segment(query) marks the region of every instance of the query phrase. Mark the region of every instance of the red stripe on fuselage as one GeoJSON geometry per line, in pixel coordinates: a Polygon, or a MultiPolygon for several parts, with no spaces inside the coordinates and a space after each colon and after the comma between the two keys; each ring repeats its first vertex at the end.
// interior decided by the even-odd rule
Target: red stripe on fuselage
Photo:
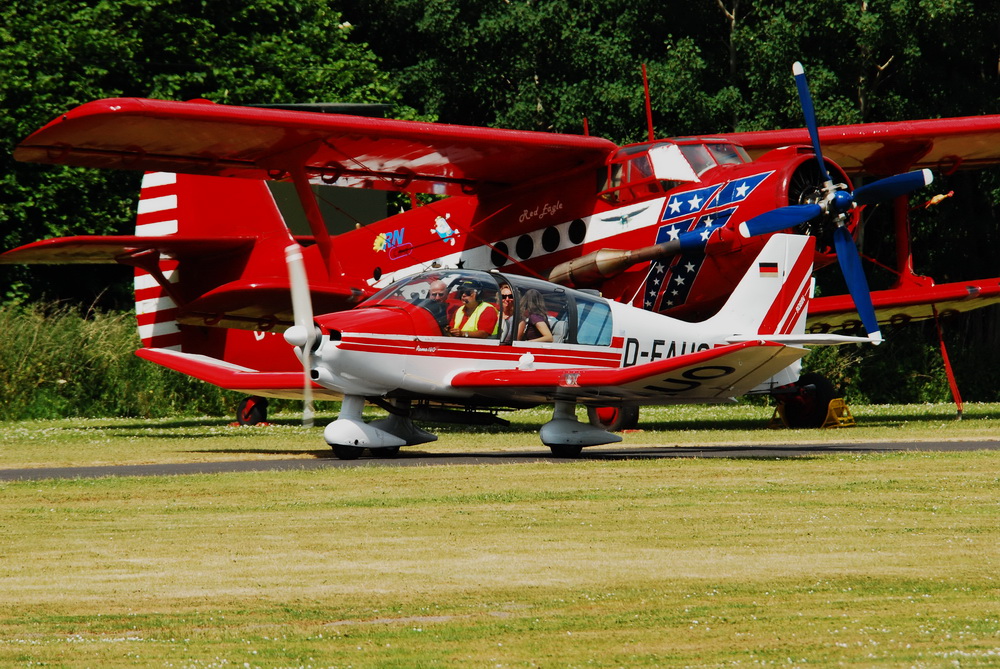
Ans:
{"type": "Polygon", "coordinates": [[[342,350],[372,353],[465,359],[517,363],[525,353],[533,354],[535,363],[603,367],[617,367],[621,358],[621,350],[598,351],[554,349],[540,346],[520,347],[502,346],[491,340],[480,343],[444,339],[430,340],[360,337],[345,334],[340,346],[342,350]]]}

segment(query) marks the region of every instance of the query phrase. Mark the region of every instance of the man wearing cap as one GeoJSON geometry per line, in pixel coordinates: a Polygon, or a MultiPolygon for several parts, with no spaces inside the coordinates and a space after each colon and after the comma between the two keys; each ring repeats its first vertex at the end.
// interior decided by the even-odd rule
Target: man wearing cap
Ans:
{"type": "Polygon", "coordinates": [[[498,326],[498,310],[494,305],[480,301],[481,288],[476,282],[468,281],[462,283],[459,288],[459,294],[463,305],[455,311],[451,321],[450,335],[464,337],[483,338],[496,335],[498,326]]]}

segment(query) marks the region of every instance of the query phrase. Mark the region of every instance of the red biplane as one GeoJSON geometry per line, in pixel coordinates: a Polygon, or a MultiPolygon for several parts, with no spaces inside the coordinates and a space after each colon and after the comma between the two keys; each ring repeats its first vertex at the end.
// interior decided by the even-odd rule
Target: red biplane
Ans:
{"type": "MultiPolygon", "coordinates": [[[[809,318],[826,330],[862,322],[870,338],[879,339],[879,322],[928,316],[934,307],[964,310],[1000,301],[998,279],[939,286],[911,276],[904,207],[899,209],[901,284],[870,299],[852,236],[864,205],[881,200],[905,201],[905,194],[929,181],[924,167],[959,169],[998,162],[1000,116],[816,128],[802,72],[796,71],[807,120],[807,129],[656,140],[623,148],[597,137],[458,126],[301,111],[138,99],[98,100],[70,110],[22,141],[14,153],[22,161],[145,171],[134,235],[48,239],[2,253],[0,263],[118,263],[135,268],[136,308],[143,345],[138,355],[194,376],[201,363],[218,360],[244,372],[236,389],[258,397],[300,397],[299,363],[278,335],[294,322],[284,250],[292,240],[301,246],[314,310],[322,314],[351,308],[392,282],[437,268],[493,270],[546,279],[568,287],[595,289],[614,300],[694,323],[716,314],[774,232],[791,231],[816,237],[816,267],[840,261],[853,296],[815,299],[809,318]],[[443,196],[388,217],[353,216],[339,195],[360,189],[443,196]],[[307,227],[297,228],[279,204],[291,189],[307,227]],[[331,230],[322,210],[332,208],[355,223],[331,230]],[[854,189],[850,177],[886,177],[854,189]]],[[[253,403],[242,408],[254,420],[253,403]]]]}

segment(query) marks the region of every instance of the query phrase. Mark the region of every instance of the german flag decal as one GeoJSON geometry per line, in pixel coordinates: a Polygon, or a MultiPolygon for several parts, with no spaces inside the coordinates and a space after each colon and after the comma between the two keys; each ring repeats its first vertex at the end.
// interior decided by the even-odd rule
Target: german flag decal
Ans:
{"type": "Polygon", "coordinates": [[[778,263],[774,262],[759,262],[759,272],[761,277],[773,277],[777,278],[779,276],[778,263]]]}

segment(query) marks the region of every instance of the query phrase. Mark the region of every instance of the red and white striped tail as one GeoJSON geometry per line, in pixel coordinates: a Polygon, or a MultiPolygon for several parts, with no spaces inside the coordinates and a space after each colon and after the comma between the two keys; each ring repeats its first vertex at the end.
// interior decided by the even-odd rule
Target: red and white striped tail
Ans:
{"type": "MultiPolygon", "coordinates": [[[[181,333],[176,319],[177,305],[152,275],[144,269],[136,268],[134,280],[135,305],[138,330],[144,348],[162,348],[181,350],[181,333]]],[[[160,237],[178,234],[178,194],[176,173],[152,172],[144,174],[137,211],[136,236],[160,237]]],[[[166,254],[161,254],[158,264],[163,275],[172,285],[178,282],[177,261],[166,254]]]]}

